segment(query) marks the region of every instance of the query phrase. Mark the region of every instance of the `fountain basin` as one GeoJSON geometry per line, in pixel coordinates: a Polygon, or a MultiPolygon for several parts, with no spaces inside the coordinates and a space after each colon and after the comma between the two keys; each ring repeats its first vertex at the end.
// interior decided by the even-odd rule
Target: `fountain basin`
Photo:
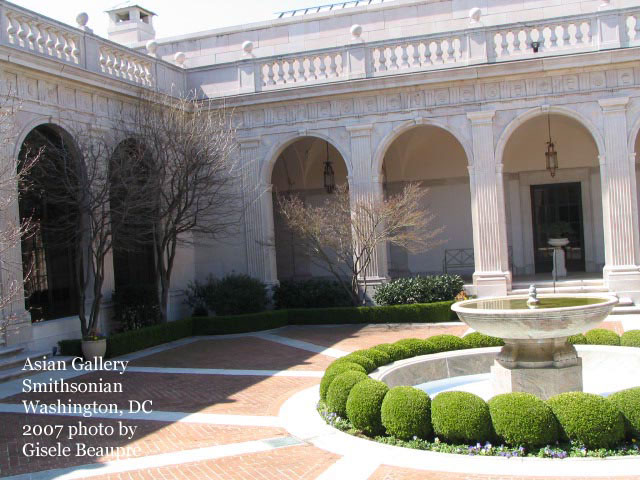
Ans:
{"type": "Polygon", "coordinates": [[[586,332],[601,323],[609,314],[618,301],[613,295],[541,295],[535,305],[527,306],[528,296],[499,297],[464,301],[454,304],[452,308],[461,320],[479,332],[503,339],[505,343],[491,368],[491,381],[494,393],[506,393],[515,391],[532,393],[544,399],[568,391],[579,391],[583,390],[582,363],[574,346],[566,342],[569,336],[586,332]]]}
{"type": "Polygon", "coordinates": [[[560,338],[586,332],[601,323],[609,314],[618,301],[616,297],[608,295],[596,295],[592,294],[576,295],[539,295],[540,302],[536,308],[528,308],[526,304],[528,296],[515,296],[468,300],[456,303],[451,307],[462,321],[475,330],[488,335],[504,339],[535,340],[560,338]]]}

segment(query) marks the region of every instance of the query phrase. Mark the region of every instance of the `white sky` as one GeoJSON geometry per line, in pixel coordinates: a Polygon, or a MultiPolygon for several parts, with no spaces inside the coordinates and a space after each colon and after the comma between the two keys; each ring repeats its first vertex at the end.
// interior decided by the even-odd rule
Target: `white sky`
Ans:
{"type": "MultiPolygon", "coordinates": [[[[221,27],[237,25],[276,18],[274,12],[317,5],[333,3],[338,0],[139,0],[135,2],[157,14],[154,23],[157,39],[221,27]]],[[[88,25],[96,34],[106,37],[107,15],[103,12],[114,6],[120,4],[123,0],[11,0],[11,2],[73,26],[77,25],[75,19],[78,13],[85,11],[90,16],[88,25]]]]}

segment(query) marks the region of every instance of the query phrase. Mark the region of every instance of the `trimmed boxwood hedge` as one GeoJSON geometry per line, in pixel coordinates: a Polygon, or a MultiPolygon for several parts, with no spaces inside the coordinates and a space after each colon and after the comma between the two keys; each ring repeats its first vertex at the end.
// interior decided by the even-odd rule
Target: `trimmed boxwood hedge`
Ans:
{"type": "Polygon", "coordinates": [[[630,437],[640,439],[640,387],[635,387],[614,393],[607,399],[611,402],[620,410],[625,420],[626,433],[630,437]]]}
{"type": "Polygon", "coordinates": [[[633,347],[640,347],[640,330],[631,330],[626,332],[621,336],[620,343],[622,346],[633,347]]]}
{"type": "Polygon", "coordinates": [[[381,419],[381,408],[383,400],[389,389],[385,383],[371,379],[367,379],[358,383],[352,388],[347,400],[346,409],[347,416],[355,428],[374,436],[384,433],[384,428],[381,419]]]}
{"type": "Polygon", "coordinates": [[[558,432],[558,423],[551,409],[544,401],[532,394],[521,392],[513,392],[494,396],[488,403],[492,422],[496,435],[506,443],[513,446],[537,447],[552,444],[557,440],[558,432]]]}
{"type": "Polygon", "coordinates": [[[409,357],[424,355],[435,353],[435,346],[431,343],[425,339],[413,338],[406,338],[398,341],[393,344],[405,348],[409,353],[409,357]]]}
{"type": "Polygon", "coordinates": [[[369,358],[365,356],[355,353],[351,353],[334,361],[331,365],[338,363],[348,362],[357,364],[362,366],[365,370],[367,374],[372,372],[377,368],[374,362],[369,358]]]}
{"type": "Polygon", "coordinates": [[[588,344],[587,338],[586,338],[584,334],[577,334],[568,337],[567,342],[574,345],[584,344],[588,344]]]}
{"type": "Polygon", "coordinates": [[[581,392],[568,392],[551,397],[547,401],[558,421],[560,426],[560,434],[563,439],[579,443],[592,449],[613,447],[625,437],[625,425],[623,416],[614,403],[598,395],[581,392]]]}
{"type": "Polygon", "coordinates": [[[620,346],[620,337],[614,332],[609,330],[603,329],[595,329],[588,331],[585,335],[588,344],[593,345],[605,345],[620,346]]]}
{"type": "Polygon", "coordinates": [[[432,435],[431,414],[431,401],[429,395],[423,391],[413,387],[399,386],[391,389],[385,396],[381,406],[381,421],[388,434],[404,440],[409,440],[414,437],[425,439],[432,435]]]}
{"type": "Polygon", "coordinates": [[[106,357],[113,357],[122,355],[176,340],[191,336],[193,331],[193,322],[191,318],[188,319],[156,325],[113,335],[107,338],[107,346],[106,357]]]}
{"type": "Polygon", "coordinates": [[[361,350],[358,350],[352,353],[363,356],[370,359],[375,365],[377,369],[377,367],[391,363],[391,357],[383,351],[374,349],[365,349],[361,350]]]}
{"type": "Polygon", "coordinates": [[[356,384],[369,378],[366,373],[355,371],[349,371],[340,374],[334,378],[329,387],[326,397],[326,403],[329,411],[335,413],[341,417],[346,417],[346,405],[349,394],[351,390],[356,384]]]}
{"type": "Polygon", "coordinates": [[[504,341],[499,338],[486,335],[479,332],[473,332],[466,335],[463,338],[469,348],[480,348],[502,346],[504,345],[504,341]]]}
{"type": "Polygon", "coordinates": [[[331,383],[335,377],[343,373],[353,371],[367,374],[364,367],[358,364],[346,361],[343,362],[333,363],[328,367],[323,376],[320,383],[320,398],[324,401],[326,398],[327,392],[331,383]]]}
{"type": "Polygon", "coordinates": [[[468,348],[468,345],[465,340],[461,338],[454,335],[446,334],[441,334],[430,337],[426,340],[434,347],[435,352],[444,352],[456,350],[460,350],[468,348]]]}
{"type": "Polygon", "coordinates": [[[455,391],[441,392],[432,400],[431,415],[434,434],[445,441],[452,443],[473,443],[493,439],[493,431],[489,408],[486,402],[478,396],[467,392],[455,391]]]}
{"type": "Polygon", "coordinates": [[[385,353],[390,357],[392,361],[396,361],[411,357],[410,351],[406,348],[401,345],[388,343],[380,344],[371,348],[373,350],[377,350],[381,351],[385,353]]]}

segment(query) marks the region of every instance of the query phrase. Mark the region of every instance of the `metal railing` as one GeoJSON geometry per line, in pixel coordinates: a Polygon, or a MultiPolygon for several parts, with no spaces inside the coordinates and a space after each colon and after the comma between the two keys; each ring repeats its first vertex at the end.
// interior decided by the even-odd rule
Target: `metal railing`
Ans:
{"type": "Polygon", "coordinates": [[[298,15],[303,15],[313,13],[317,13],[325,11],[329,11],[360,6],[365,6],[375,4],[380,4],[385,2],[385,0],[347,0],[349,1],[338,2],[330,4],[300,8],[292,10],[276,12],[275,14],[279,18],[292,17],[298,15]]]}
{"type": "MultiPolygon", "coordinates": [[[[445,249],[445,254],[443,260],[443,273],[448,273],[449,269],[475,268],[474,249],[472,248],[466,248],[462,249],[445,249]]],[[[511,270],[513,263],[513,250],[510,245],[508,248],[508,261],[509,267],[511,270]]]]}

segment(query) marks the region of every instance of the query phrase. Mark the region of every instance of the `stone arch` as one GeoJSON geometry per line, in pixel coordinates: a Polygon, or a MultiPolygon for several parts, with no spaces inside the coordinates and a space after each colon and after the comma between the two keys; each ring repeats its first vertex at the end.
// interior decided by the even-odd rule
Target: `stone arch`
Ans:
{"type": "Polygon", "coordinates": [[[264,185],[270,185],[274,166],[282,153],[291,145],[302,138],[309,137],[317,138],[328,142],[332,147],[336,149],[343,159],[347,168],[347,175],[349,178],[352,174],[352,167],[350,157],[344,147],[337,141],[330,136],[324,134],[319,132],[301,131],[297,132],[291,132],[272,146],[264,157],[263,163],[261,167],[259,181],[264,185]]]}
{"type": "Polygon", "coordinates": [[[639,157],[640,152],[636,152],[635,145],[639,135],[640,135],[640,115],[634,122],[630,130],[628,140],[628,153],[636,153],[636,162],[639,157]]]}
{"type": "Polygon", "coordinates": [[[600,163],[606,153],[602,133],[591,121],[573,109],[561,106],[542,106],[524,111],[511,120],[501,132],[495,147],[495,162],[502,170],[507,239],[511,253],[511,269],[514,275],[550,274],[553,267],[552,249],[547,245],[551,230],[562,224],[571,226],[565,233],[571,243],[565,250],[567,271],[598,273],[604,264],[604,243],[600,163]],[[551,120],[552,138],[557,148],[560,166],[552,176],[545,169],[544,151],[547,140],[547,114],[551,120]],[[539,150],[531,150],[532,145],[539,146],[539,150]]]}
{"type": "Polygon", "coordinates": [[[549,113],[568,117],[576,121],[590,133],[597,147],[600,156],[604,155],[605,151],[605,147],[604,140],[600,132],[594,124],[574,110],[560,106],[539,106],[526,111],[509,122],[502,132],[496,144],[495,153],[496,163],[503,164],[503,156],[506,145],[514,132],[522,125],[532,118],[549,113]]]}
{"type": "Polygon", "coordinates": [[[17,158],[24,142],[28,135],[36,128],[43,125],[51,125],[65,132],[69,138],[73,138],[69,132],[73,131],[72,126],[62,119],[51,116],[40,115],[28,121],[28,122],[21,127],[19,132],[16,136],[16,140],[12,154],[13,158],[17,158]]]}
{"type": "MultiPolygon", "coordinates": [[[[76,288],[78,258],[76,254],[77,238],[76,221],[83,213],[74,207],[74,200],[63,200],[66,193],[63,187],[57,195],[44,195],[37,189],[20,190],[19,203],[19,213],[21,220],[28,217],[33,227],[32,234],[22,238],[21,245],[26,307],[36,319],[53,319],[77,314],[79,297],[76,288]]],[[[53,173],[46,168],[58,168],[59,162],[68,155],[72,158],[78,176],[84,175],[83,160],[77,144],[69,129],[59,124],[40,118],[27,125],[29,130],[20,133],[17,156],[19,169],[23,161],[35,151],[41,151],[41,157],[27,174],[30,179],[45,188],[55,188],[54,183],[46,183],[48,177],[53,173]],[[51,163],[43,161],[47,158],[51,163]]]]}
{"type": "Polygon", "coordinates": [[[421,126],[431,126],[439,128],[452,135],[462,147],[469,163],[471,163],[473,158],[471,145],[458,130],[439,121],[434,119],[425,119],[415,119],[409,120],[393,128],[379,143],[376,149],[372,162],[372,171],[378,174],[381,172],[386,152],[396,139],[406,132],[414,128],[421,126]]]}

